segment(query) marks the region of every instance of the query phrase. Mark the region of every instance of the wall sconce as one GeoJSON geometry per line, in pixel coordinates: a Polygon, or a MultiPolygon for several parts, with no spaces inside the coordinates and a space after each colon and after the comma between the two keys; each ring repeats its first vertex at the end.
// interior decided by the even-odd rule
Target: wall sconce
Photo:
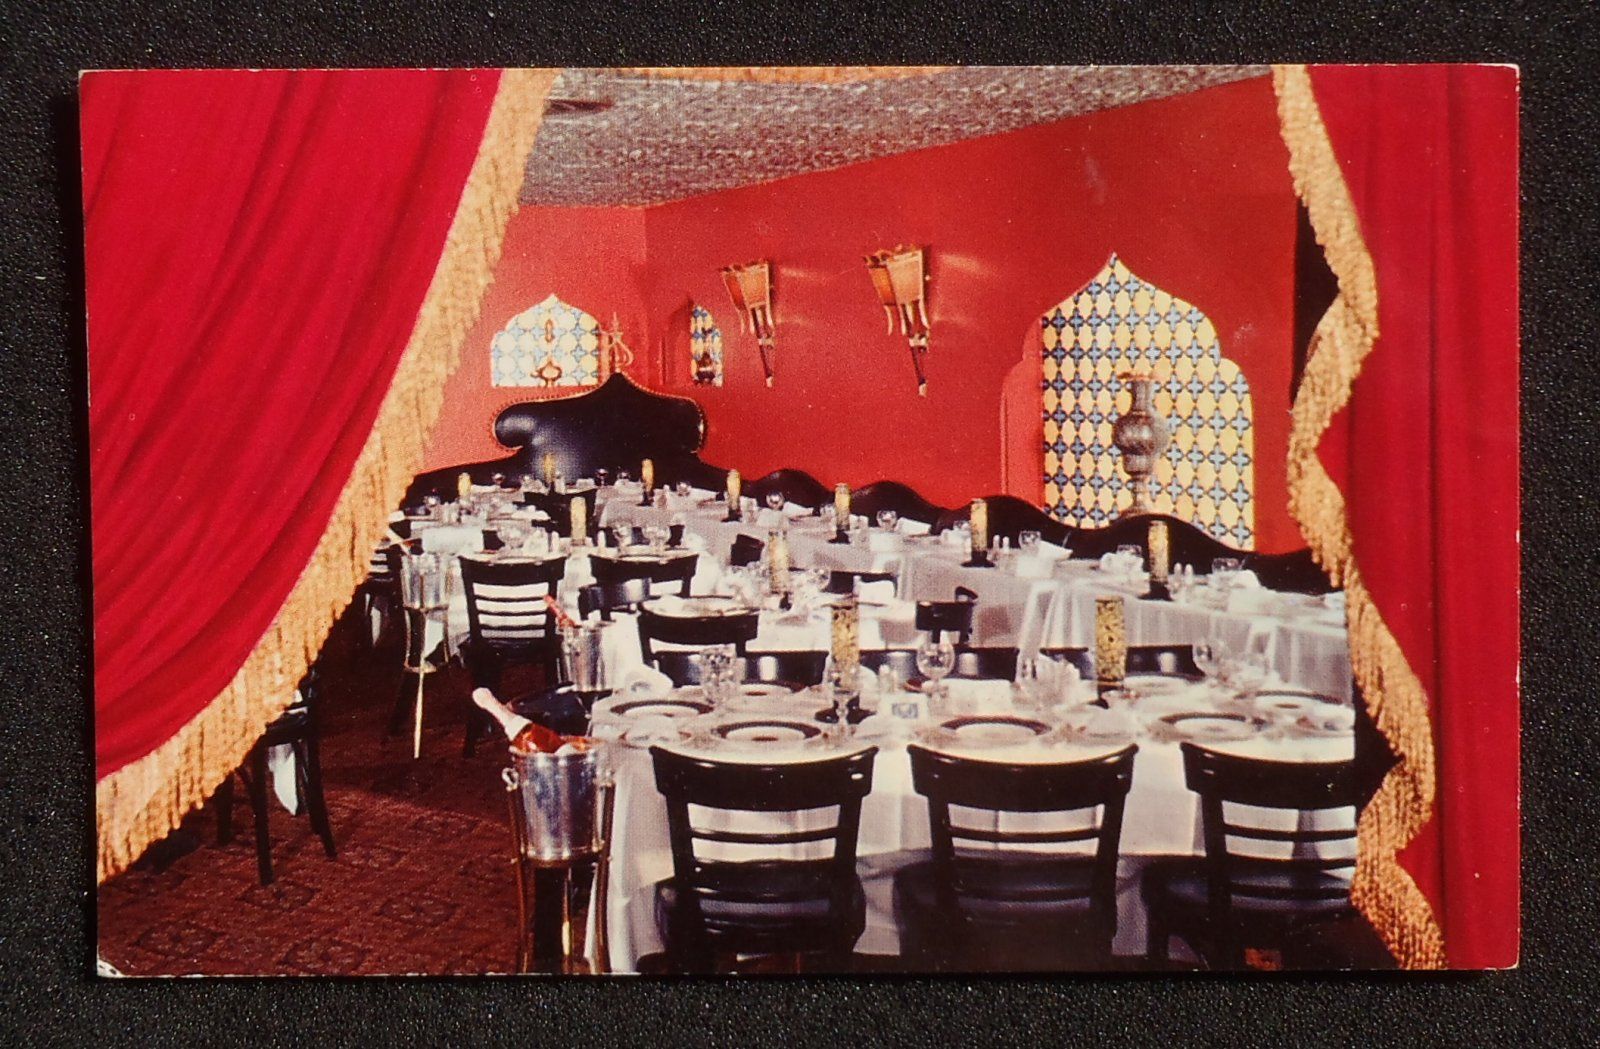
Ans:
{"type": "Polygon", "coordinates": [[[739,312],[742,329],[756,335],[767,386],[773,387],[774,375],[771,356],[773,349],[773,319],[771,299],[771,276],[770,263],[764,259],[742,265],[730,266],[722,270],[723,278],[734,304],[739,312]]]}
{"type": "Polygon", "coordinates": [[[918,394],[926,397],[927,385],[922,359],[928,348],[929,323],[926,311],[926,296],[925,249],[918,247],[898,247],[891,251],[880,251],[864,258],[873,284],[885,309],[889,333],[894,333],[897,317],[901,332],[907,337],[918,382],[918,394]]]}

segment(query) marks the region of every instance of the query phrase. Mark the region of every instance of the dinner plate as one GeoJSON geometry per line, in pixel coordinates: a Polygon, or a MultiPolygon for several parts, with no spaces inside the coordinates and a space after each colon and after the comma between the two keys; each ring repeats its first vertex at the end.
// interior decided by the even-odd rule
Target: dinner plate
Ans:
{"type": "Polygon", "coordinates": [[[679,698],[667,698],[665,699],[646,699],[627,701],[610,707],[607,713],[613,716],[636,718],[658,717],[673,718],[688,718],[710,713],[712,708],[710,704],[691,699],[679,698]]]}
{"type": "Polygon", "coordinates": [[[644,605],[657,615],[672,617],[701,617],[743,614],[751,610],[733,598],[709,595],[686,598],[676,598],[656,599],[648,602],[644,605]]]}
{"type": "Polygon", "coordinates": [[[759,682],[743,684],[739,687],[740,696],[759,699],[789,697],[800,689],[789,685],[775,682],[759,682]]]}
{"type": "Polygon", "coordinates": [[[791,743],[800,742],[820,736],[821,732],[815,725],[792,719],[750,719],[723,723],[712,730],[712,735],[734,743],[791,743]]]}
{"type": "Polygon", "coordinates": [[[1179,738],[1197,742],[1215,742],[1240,740],[1248,738],[1254,734],[1255,728],[1252,722],[1243,715],[1212,712],[1173,713],[1162,717],[1158,720],[1173,734],[1179,738]]]}
{"type": "Polygon", "coordinates": [[[641,748],[662,744],[678,744],[690,738],[690,733],[676,724],[676,719],[664,717],[649,717],[630,727],[620,737],[619,741],[626,746],[641,748]]]}
{"type": "Polygon", "coordinates": [[[1164,697],[1180,694],[1193,687],[1195,683],[1192,679],[1183,676],[1155,674],[1128,675],[1124,680],[1123,685],[1124,690],[1131,690],[1145,697],[1164,697]]]}
{"type": "Polygon", "coordinates": [[[953,718],[941,723],[940,728],[952,733],[958,741],[992,745],[1001,745],[1025,742],[1048,732],[1049,728],[1045,723],[1036,720],[1005,715],[974,715],[953,718]]]}

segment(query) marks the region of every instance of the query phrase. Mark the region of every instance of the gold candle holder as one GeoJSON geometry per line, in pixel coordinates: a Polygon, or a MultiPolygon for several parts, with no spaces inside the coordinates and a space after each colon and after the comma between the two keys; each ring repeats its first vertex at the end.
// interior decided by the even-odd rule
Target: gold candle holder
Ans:
{"type": "Polygon", "coordinates": [[[457,493],[459,498],[463,500],[470,496],[472,489],[472,482],[470,474],[464,471],[458,474],[457,485],[457,493]]]}
{"type": "Polygon", "coordinates": [[[556,455],[552,452],[546,452],[542,458],[542,476],[544,483],[548,486],[553,486],[556,472],[556,455]]]}
{"type": "Polygon", "coordinates": [[[847,484],[840,483],[835,486],[834,495],[834,506],[836,526],[835,534],[831,542],[836,543],[847,543],[849,539],[848,531],[851,513],[851,493],[847,484]]]}
{"type": "Polygon", "coordinates": [[[989,536],[988,505],[984,499],[973,499],[969,517],[970,531],[971,559],[964,564],[968,567],[986,567],[990,565],[988,554],[989,536]]]}
{"type": "Polygon", "coordinates": [[[1157,519],[1150,521],[1148,535],[1148,552],[1150,580],[1150,597],[1158,599],[1168,599],[1170,595],[1167,586],[1170,568],[1170,537],[1167,521],[1157,519]]]}
{"type": "Polygon", "coordinates": [[[786,537],[782,531],[774,531],[769,533],[767,548],[770,583],[772,592],[786,596],[791,590],[790,572],[791,568],[790,553],[786,537]]]}
{"type": "Polygon", "coordinates": [[[843,596],[833,603],[831,617],[831,653],[834,667],[836,684],[851,692],[856,690],[860,662],[859,607],[857,598],[852,594],[843,596]]]}
{"type": "Polygon", "coordinates": [[[1095,598],[1095,664],[1099,687],[1119,687],[1126,677],[1127,647],[1125,609],[1122,597],[1109,596],[1095,598]]]}
{"type": "Polygon", "coordinates": [[[583,496],[574,496],[570,502],[570,542],[575,546],[586,545],[588,524],[587,519],[587,504],[583,496]]]}
{"type": "Polygon", "coordinates": [[[643,490],[641,505],[646,506],[651,504],[653,491],[655,486],[655,473],[653,460],[646,458],[642,460],[640,473],[643,490]]]}
{"type": "Polygon", "coordinates": [[[727,521],[740,521],[741,478],[738,470],[729,470],[726,479],[726,499],[728,506],[727,521]]]}

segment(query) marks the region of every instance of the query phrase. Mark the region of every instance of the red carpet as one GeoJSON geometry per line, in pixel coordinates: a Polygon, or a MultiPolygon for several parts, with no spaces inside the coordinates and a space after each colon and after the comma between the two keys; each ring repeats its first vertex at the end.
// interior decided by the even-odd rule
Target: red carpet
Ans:
{"type": "Polygon", "coordinates": [[[237,790],[232,843],[216,845],[216,817],[209,809],[192,814],[169,846],[197,837],[201,846],[158,870],[148,861],[105,883],[97,894],[100,955],[127,975],[190,974],[462,974],[509,971],[515,960],[516,899],[505,795],[498,773],[505,762],[504,749],[491,741],[468,760],[460,753],[469,683],[458,668],[430,678],[422,758],[410,759],[410,732],[387,742],[382,736],[398,680],[396,652],[354,656],[336,639],[324,659],[323,756],[326,794],[338,855],[327,859],[305,816],[294,817],[275,802],[270,822],[276,880],[263,888],[257,874],[252,815],[245,790],[237,790]]]}

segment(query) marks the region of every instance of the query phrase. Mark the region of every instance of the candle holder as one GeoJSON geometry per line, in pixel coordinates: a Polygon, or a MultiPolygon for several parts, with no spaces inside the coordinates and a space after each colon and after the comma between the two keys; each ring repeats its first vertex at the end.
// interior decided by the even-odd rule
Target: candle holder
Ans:
{"type": "Polygon", "coordinates": [[[962,562],[962,567],[977,568],[992,568],[996,566],[985,549],[972,549],[969,560],[962,562]]]}
{"type": "Polygon", "coordinates": [[[736,501],[729,501],[727,513],[724,519],[725,522],[736,523],[742,521],[739,505],[736,501]]]}
{"type": "Polygon", "coordinates": [[[836,525],[834,536],[828,542],[832,544],[849,544],[851,540],[847,527],[840,525],[836,525]]]}
{"type": "Polygon", "coordinates": [[[1166,520],[1156,519],[1149,523],[1147,539],[1149,578],[1149,588],[1144,598],[1151,600],[1172,601],[1172,596],[1168,585],[1170,550],[1170,538],[1166,520]]]}
{"type": "Polygon", "coordinates": [[[643,486],[642,495],[639,505],[642,507],[649,507],[653,506],[654,496],[654,489],[649,486],[643,486]]]}

